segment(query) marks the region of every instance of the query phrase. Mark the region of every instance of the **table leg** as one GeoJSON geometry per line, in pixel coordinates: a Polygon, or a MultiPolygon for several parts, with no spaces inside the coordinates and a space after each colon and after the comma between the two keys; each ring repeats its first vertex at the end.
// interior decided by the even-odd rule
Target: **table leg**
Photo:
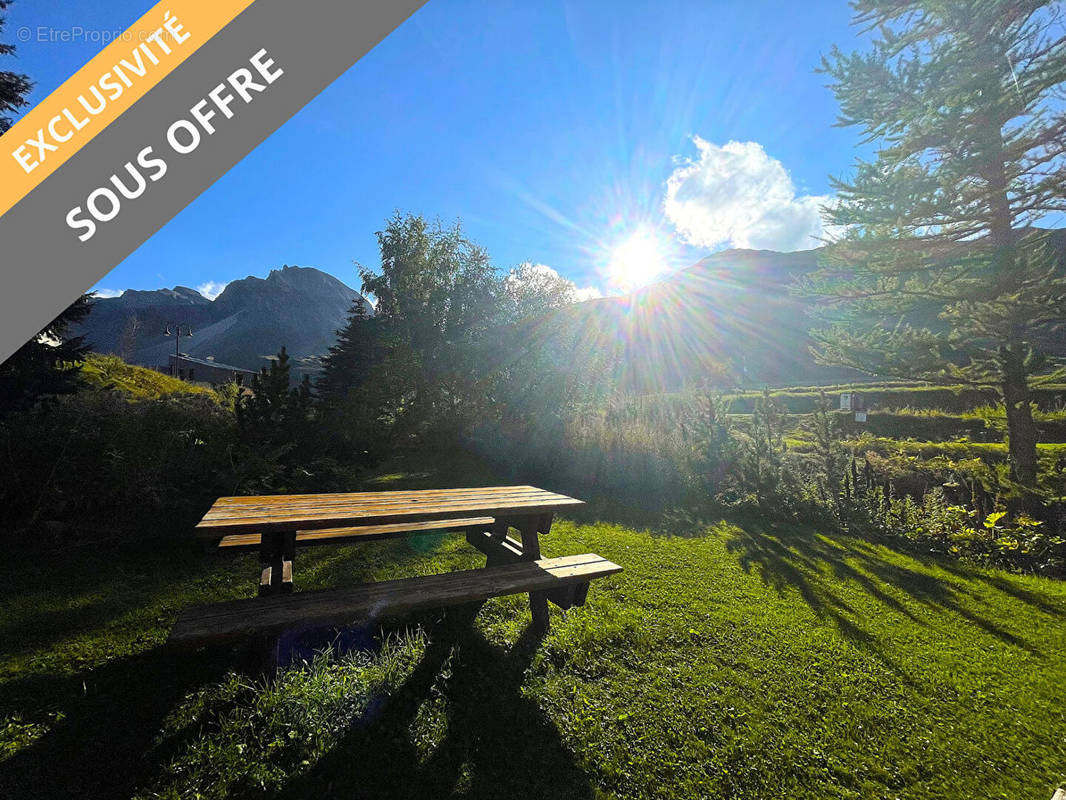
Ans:
{"type": "MultiPolygon", "coordinates": [[[[470,529],[467,533],[468,542],[486,555],[486,568],[521,561],[535,561],[541,558],[539,534],[550,532],[553,517],[551,513],[498,519],[487,534],[483,529],[470,529]],[[520,541],[512,539],[506,535],[510,528],[518,529],[520,541]]],[[[574,605],[573,598],[574,590],[571,586],[553,590],[533,592],[528,595],[534,624],[543,631],[549,627],[548,602],[550,600],[565,609],[574,605]]]]}
{"type": "Polygon", "coordinates": [[[262,533],[260,547],[261,577],[259,589],[259,596],[274,595],[291,592],[293,587],[293,564],[295,556],[295,532],[262,533]]]}
{"type": "MultiPolygon", "coordinates": [[[[541,558],[539,539],[539,532],[547,533],[551,528],[552,514],[521,518],[515,522],[521,537],[523,556],[525,560],[535,561],[541,558]]],[[[548,607],[548,593],[544,591],[529,592],[529,600],[532,618],[535,627],[543,631],[549,630],[550,622],[548,607]]]]}
{"type": "Polygon", "coordinates": [[[507,551],[508,542],[507,532],[509,527],[506,521],[498,521],[494,523],[490,532],[493,546],[488,549],[486,553],[486,567],[496,566],[505,563],[509,563],[513,557],[507,551]]]}

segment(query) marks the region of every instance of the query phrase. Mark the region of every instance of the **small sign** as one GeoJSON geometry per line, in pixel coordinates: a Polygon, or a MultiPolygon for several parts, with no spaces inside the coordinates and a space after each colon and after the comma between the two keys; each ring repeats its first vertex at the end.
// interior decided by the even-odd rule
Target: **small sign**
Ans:
{"type": "Polygon", "coordinates": [[[840,411],[850,411],[852,408],[852,393],[842,393],[840,396],[840,411]]]}
{"type": "Polygon", "coordinates": [[[855,411],[855,421],[861,423],[867,422],[867,411],[855,411]]]}

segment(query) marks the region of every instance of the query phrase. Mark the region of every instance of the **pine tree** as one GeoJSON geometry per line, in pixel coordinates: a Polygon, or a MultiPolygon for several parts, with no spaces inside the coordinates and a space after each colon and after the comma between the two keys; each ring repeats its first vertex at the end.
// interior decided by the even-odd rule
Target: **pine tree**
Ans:
{"type": "Polygon", "coordinates": [[[254,442],[293,444],[298,443],[310,417],[313,400],[310,378],[305,374],[300,385],[290,389],[290,359],[284,346],[268,366],[264,367],[252,378],[248,393],[241,396],[236,407],[237,420],[245,439],[254,442]]]}
{"type": "Polygon", "coordinates": [[[330,402],[341,400],[368,378],[374,359],[375,328],[364,298],[359,295],[352,305],[344,328],[337,331],[337,339],[323,359],[321,373],[315,385],[323,401],[330,402]]]}
{"type": "Polygon", "coordinates": [[[853,177],[833,181],[837,200],[826,212],[827,220],[842,233],[820,269],[803,287],[820,298],[828,327],[815,333],[816,355],[822,363],[847,366],[878,376],[998,388],[1006,407],[1010,457],[1016,480],[1030,493],[1037,481],[1036,430],[1031,413],[1030,388],[1053,368],[1047,352],[1066,313],[1066,283],[1061,255],[1046,245],[1046,234],[1032,227],[1045,216],[1066,210],[1066,111],[1062,102],[1066,85],[1066,39],[1058,3],[1009,0],[855,0],[855,24],[876,35],[868,52],[845,54],[835,47],[821,65],[841,106],[840,125],[855,126],[877,149],[873,161],[858,160],[853,177]]]}
{"type": "Polygon", "coordinates": [[[69,336],[69,328],[82,322],[91,311],[92,299],[90,295],[82,295],[33,338],[0,365],[0,415],[29,407],[44,397],[76,392],[81,363],[91,349],[82,336],[69,336]]]}
{"type": "MultiPolygon", "coordinates": [[[[30,91],[33,85],[26,75],[8,71],[0,71],[0,134],[4,133],[11,127],[12,121],[11,115],[28,104],[25,98],[30,91]]],[[[0,0],[0,32],[2,32],[5,21],[3,13],[10,4],[10,0],[0,0]]],[[[14,55],[15,47],[9,44],[0,43],[0,55],[14,55]]]]}

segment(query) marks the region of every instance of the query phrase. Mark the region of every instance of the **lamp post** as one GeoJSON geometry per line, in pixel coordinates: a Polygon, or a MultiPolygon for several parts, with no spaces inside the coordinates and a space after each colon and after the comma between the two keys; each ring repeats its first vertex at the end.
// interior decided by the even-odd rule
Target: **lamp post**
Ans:
{"type": "MultiPolygon", "coordinates": [[[[165,327],[163,335],[166,336],[175,336],[175,356],[180,359],[180,340],[182,336],[190,337],[193,335],[190,326],[186,326],[186,331],[183,333],[180,325],[176,325],[173,334],[171,331],[169,325],[165,327]]],[[[175,375],[174,369],[171,369],[171,375],[175,375]]]]}
{"type": "Polygon", "coordinates": [[[192,337],[191,327],[186,326],[186,331],[183,333],[179,324],[175,329],[174,333],[171,333],[170,326],[166,326],[163,336],[175,336],[175,355],[180,357],[180,339],[183,335],[187,337],[192,337]]]}

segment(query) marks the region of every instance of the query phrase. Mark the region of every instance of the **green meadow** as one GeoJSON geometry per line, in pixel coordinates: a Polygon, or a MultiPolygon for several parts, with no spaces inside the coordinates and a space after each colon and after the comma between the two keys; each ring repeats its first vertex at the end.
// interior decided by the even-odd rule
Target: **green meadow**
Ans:
{"type": "MultiPolygon", "coordinates": [[[[245,647],[177,654],[164,647],[169,627],[183,606],[253,594],[256,559],[202,556],[180,538],[47,551],[8,558],[3,571],[0,673],[0,783],[20,797],[220,798],[224,797],[881,798],[1044,798],[1066,779],[1066,665],[1060,653],[1066,630],[1066,585],[1058,581],[923,557],[848,536],[741,515],[664,536],[644,516],[601,501],[556,524],[542,542],[547,556],[594,551],[622,565],[625,572],[594,584],[587,605],[564,614],[553,608],[551,631],[542,639],[531,633],[524,597],[493,599],[480,608],[426,615],[399,627],[358,629],[285,639],[289,655],[278,671],[264,670],[245,647]]],[[[476,567],[482,559],[459,537],[442,535],[314,550],[297,560],[297,590],[476,567]]],[[[390,467],[367,488],[437,485],[443,474],[390,467]]],[[[492,474],[467,461],[443,472],[476,485],[492,474]]]]}

